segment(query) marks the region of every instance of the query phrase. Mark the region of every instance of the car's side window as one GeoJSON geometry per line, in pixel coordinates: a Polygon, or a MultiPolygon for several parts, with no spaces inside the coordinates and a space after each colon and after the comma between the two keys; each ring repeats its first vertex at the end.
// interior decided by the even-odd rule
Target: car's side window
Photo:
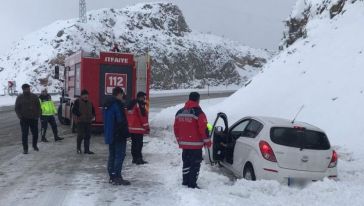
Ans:
{"type": "Polygon", "coordinates": [[[230,133],[233,137],[237,138],[243,135],[245,129],[251,120],[249,118],[248,120],[244,120],[238,124],[234,127],[233,128],[230,133]]]}
{"type": "Polygon", "coordinates": [[[263,128],[263,124],[255,120],[251,120],[247,126],[246,126],[244,131],[242,135],[242,136],[251,138],[255,138],[259,133],[262,129],[263,128]]]}

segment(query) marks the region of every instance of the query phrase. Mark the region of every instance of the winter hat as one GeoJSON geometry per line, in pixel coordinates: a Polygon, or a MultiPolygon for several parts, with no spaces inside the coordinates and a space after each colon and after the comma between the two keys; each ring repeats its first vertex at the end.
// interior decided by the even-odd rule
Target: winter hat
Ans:
{"type": "Polygon", "coordinates": [[[24,90],[30,88],[30,85],[25,83],[26,84],[23,84],[21,88],[23,89],[21,90],[24,90]]]}
{"type": "Polygon", "coordinates": [[[143,97],[147,95],[145,94],[147,93],[140,91],[137,93],[137,98],[143,97]]]}
{"type": "Polygon", "coordinates": [[[85,89],[81,91],[81,96],[86,95],[88,95],[90,93],[85,89]]]}
{"type": "Polygon", "coordinates": [[[200,100],[200,94],[197,92],[191,92],[189,96],[189,100],[194,101],[196,102],[200,100]]]}
{"type": "Polygon", "coordinates": [[[46,87],[40,87],[40,90],[41,92],[46,91],[47,92],[48,91],[46,87]]]}

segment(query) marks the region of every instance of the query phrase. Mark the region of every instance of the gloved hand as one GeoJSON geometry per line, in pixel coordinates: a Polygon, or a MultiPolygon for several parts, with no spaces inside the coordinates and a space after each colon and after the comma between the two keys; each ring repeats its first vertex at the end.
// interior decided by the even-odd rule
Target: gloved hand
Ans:
{"type": "Polygon", "coordinates": [[[211,141],[207,141],[209,142],[204,142],[204,146],[208,148],[210,148],[212,144],[211,141]]]}
{"type": "Polygon", "coordinates": [[[150,127],[148,126],[149,127],[145,127],[146,133],[147,134],[151,133],[150,132],[150,127]]]}

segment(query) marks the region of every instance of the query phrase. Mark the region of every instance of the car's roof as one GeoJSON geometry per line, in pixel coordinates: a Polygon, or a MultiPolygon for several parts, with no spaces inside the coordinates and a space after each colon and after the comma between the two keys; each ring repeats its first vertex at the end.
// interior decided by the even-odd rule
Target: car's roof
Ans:
{"type": "Polygon", "coordinates": [[[324,132],[323,130],[313,125],[303,122],[295,121],[293,124],[291,120],[281,118],[264,116],[251,116],[249,117],[260,121],[263,123],[265,123],[271,125],[272,127],[275,126],[280,127],[278,126],[285,127],[295,127],[293,126],[303,127],[307,129],[312,130],[324,132]]]}

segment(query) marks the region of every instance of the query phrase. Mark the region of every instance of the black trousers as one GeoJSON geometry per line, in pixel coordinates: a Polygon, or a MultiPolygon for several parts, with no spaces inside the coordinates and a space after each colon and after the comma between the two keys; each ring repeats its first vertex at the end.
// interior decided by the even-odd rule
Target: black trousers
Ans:
{"type": "Polygon", "coordinates": [[[131,147],[131,151],[134,162],[135,161],[139,159],[143,159],[142,155],[143,141],[143,134],[131,134],[132,143],[131,147]]]}
{"type": "Polygon", "coordinates": [[[29,128],[31,132],[33,137],[32,142],[33,147],[35,147],[37,146],[38,138],[38,119],[21,119],[20,122],[22,134],[22,140],[23,148],[24,150],[28,150],[28,140],[29,128]]]}
{"type": "Polygon", "coordinates": [[[81,148],[82,141],[84,140],[84,152],[86,152],[90,151],[90,147],[91,131],[91,123],[89,123],[79,122],[77,125],[77,149],[80,150],[81,148]]]}
{"type": "Polygon", "coordinates": [[[195,188],[197,185],[197,181],[199,173],[202,160],[202,149],[184,149],[182,153],[183,167],[182,174],[183,172],[183,182],[182,184],[187,186],[191,188],[195,188]]]}
{"type": "Polygon", "coordinates": [[[43,116],[42,114],[41,119],[41,136],[43,140],[45,138],[48,125],[48,123],[50,124],[52,129],[55,140],[58,136],[58,133],[56,121],[54,116],[53,115],[49,116],[43,116]]]}

